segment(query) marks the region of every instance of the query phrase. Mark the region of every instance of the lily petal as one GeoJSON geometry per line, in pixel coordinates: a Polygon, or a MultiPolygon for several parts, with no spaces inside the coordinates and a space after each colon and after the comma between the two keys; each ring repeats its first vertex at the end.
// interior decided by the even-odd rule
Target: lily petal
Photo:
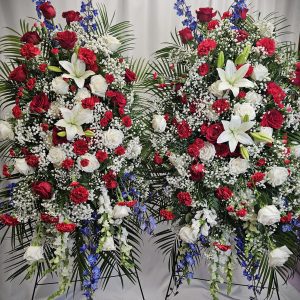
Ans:
{"type": "Polygon", "coordinates": [[[228,59],[226,65],[225,69],[226,75],[227,80],[229,80],[233,79],[236,73],[237,72],[236,67],[233,61],[229,60],[228,59]]]}
{"type": "Polygon", "coordinates": [[[253,141],[249,135],[243,132],[242,132],[240,133],[236,136],[236,139],[242,144],[248,145],[252,145],[253,143],[253,141]]]}
{"type": "Polygon", "coordinates": [[[221,80],[221,81],[226,82],[227,81],[226,77],[226,73],[223,69],[219,68],[217,68],[218,73],[221,80]]]}
{"type": "Polygon", "coordinates": [[[74,72],[73,66],[72,63],[71,63],[67,61],[59,61],[59,64],[68,72],[73,75],[75,75],[74,72]]]}
{"type": "Polygon", "coordinates": [[[227,142],[231,139],[231,134],[227,131],[225,131],[221,133],[217,140],[217,143],[220,144],[227,142]]]}
{"type": "Polygon", "coordinates": [[[248,71],[250,66],[250,64],[246,64],[244,65],[237,70],[235,76],[235,80],[238,80],[244,78],[248,71]]]}
{"type": "Polygon", "coordinates": [[[254,87],[254,83],[251,81],[247,79],[243,78],[244,79],[241,79],[234,84],[234,86],[239,87],[243,87],[252,88],[254,87]]]}
{"type": "Polygon", "coordinates": [[[72,125],[68,124],[68,127],[66,127],[67,140],[70,141],[72,141],[78,132],[77,127],[76,125],[72,125]]]}
{"type": "Polygon", "coordinates": [[[232,116],[231,119],[229,128],[232,130],[235,130],[240,128],[242,123],[241,120],[240,116],[232,116]]]}
{"type": "Polygon", "coordinates": [[[238,141],[235,139],[231,139],[230,138],[229,143],[230,152],[234,152],[238,144],[238,141]]]}

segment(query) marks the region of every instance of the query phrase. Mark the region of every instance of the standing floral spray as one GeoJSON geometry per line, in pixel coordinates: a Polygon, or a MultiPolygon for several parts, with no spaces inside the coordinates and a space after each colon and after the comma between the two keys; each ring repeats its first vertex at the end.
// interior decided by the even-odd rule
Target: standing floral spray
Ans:
{"type": "Polygon", "coordinates": [[[132,272],[136,266],[138,257],[139,227],[151,233],[155,227],[155,219],[149,215],[143,202],[149,195],[148,187],[138,174],[142,147],[137,134],[141,126],[132,111],[142,79],[139,73],[144,74],[142,61],[133,64],[121,55],[131,47],[133,38],[129,22],[124,22],[114,25],[108,18],[105,8],[100,6],[96,10],[90,1],[82,2],[81,11],[66,11],[61,15],[66,21],[66,26],[55,24],[56,10],[49,1],[35,1],[38,16],[44,21],[37,21],[32,27],[25,22],[21,22],[21,35],[14,33],[0,39],[0,48],[8,62],[2,61],[0,67],[1,76],[0,80],[1,108],[10,110],[0,122],[1,157],[4,161],[2,182],[13,181],[1,191],[1,206],[0,221],[5,237],[11,228],[14,258],[20,260],[12,268],[18,267],[9,278],[13,279],[26,270],[28,279],[36,273],[40,278],[49,273],[56,273],[59,279],[59,290],[48,298],[53,299],[67,291],[72,281],[81,281],[85,297],[90,300],[102,276],[104,287],[113,271],[134,281],[137,273],[132,272]]]}
{"type": "Polygon", "coordinates": [[[216,300],[220,283],[226,282],[230,293],[235,265],[239,263],[243,270],[243,274],[249,282],[249,287],[256,294],[267,286],[268,296],[279,289],[278,276],[285,280],[292,275],[299,257],[300,199],[300,144],[299,126],[300,122],[299,77],[300,64],[292,44],[287,42],[281,43],[276,38],[284,32],[279,28],[284,20],[273,13],[264,19],[256,19],[249,14],[244,0],[235,1],[229,10],[218,16],[212,7],[198,8],[195,18],[184,0],[177,0],[175,6],[178,15],[186,17],[183,22],[184,28],[172,35],[173,43],[156,52],[157,60],[152,63],[154,77],[149,80],[149,86],[156,99],[152,104],[154,112],[149,119],[149,145],[148,160],[158,196],[159,212],[162,219],[171,221],[176,234],[169,230],[157,234],[160,249],[171,255],[172,274],[177,286],[185,279],[190,280],[197,261],[204,256],[209,264],[211,276],[210,290],[212,297],[216,300]]]}

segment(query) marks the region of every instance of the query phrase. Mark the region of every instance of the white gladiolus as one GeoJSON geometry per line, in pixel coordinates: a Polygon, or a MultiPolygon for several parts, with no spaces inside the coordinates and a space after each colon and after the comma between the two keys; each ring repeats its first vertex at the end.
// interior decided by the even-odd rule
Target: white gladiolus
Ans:
{"type": "Polygon", "coordinates": [[[213,160],[214,156],[215,156],[216,152],[214,145],[208,142],[205,142],[204,145],[204,147],[200,149],[199,157],[203,162],[207,162],[213,160]]]}
{"type": "Polygon", "coordinates": [[[292,154],[297,158],[300,158],[300,145],[294,145],[296,146],[292,146],[291,149],[292,154]]]}
{"type": "Polygon", "coordinates": [[[79,89],[74,98],[75,101],[79,102],[84,99],[92,97],[91,96],[91,95],[90,91],[86,88],[85,87],[80,89],[79,89]]]}
{"type": "Polygon", "coordinates": [[[217,80],[219,81],[214,82],[208,89],[210,93],[214,95],[215,97],[220,98],[223,96],[224,92],[225,91],[220,90],[219,87],[219,86],[221,82],[221,80],[217,80]]]}
{"type": "Polygon", "coordinates": [[[261,95],[253,91],[248,91],[250,92],[247,92],[245,99],[246,102],[256,106],[257,105],[261,103],[263,98],[261,95]]]}
{"type": "Polygon", "coordinates": [[[51,147],[48,154],[47,158],[52,164],[56,166],[60,166],[62,162],[66,159],[66,155],[65,153],[61,148],[57,147],[51,147]]]}
{"type": "Polygon", "coordinates": [[[29,246],[26,251],[23,257],[25,257],[23,258],[29,262],[33,262],[38,261],[44,259],[44,255],[43,247],[39,246],[29,246]]]}
{"type": "Polygon", "coordinates": [[[267,205],[259,210],[257,217],[257,221],[262,224],[265,225],[272,225],[279,222],[280,220],[280,212],[276,207],[275,205],[267,205]]]}
{"type": "Polygon", "coordinates": [[[102,248],[102,251],[111,251],[116,250],[116,247],[115,246],[113,237],[107,237],[102,248]]]}

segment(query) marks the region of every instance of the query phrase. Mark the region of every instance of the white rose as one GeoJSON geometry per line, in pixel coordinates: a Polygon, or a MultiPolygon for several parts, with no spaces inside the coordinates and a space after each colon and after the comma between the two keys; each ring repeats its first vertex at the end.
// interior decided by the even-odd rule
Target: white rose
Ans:
{"type": "Polygon", "coordinates": [[[64,95],[68,94],[69,90],[69,84],[64,80],[62,76],[61,76],[54,78],[52,81],[52,89],[55,93],[60,95],[64,95]]]}
{"type": "Polygon", "coordinates": [[[57,147],[51,147],[48,154],[47,158],[52,164],[56,166],[60,166],[62,162],[66,159],[66,155],[64,151],[61,148],[57,147]]]}
{"type": "Polygon", "coordinates": [[[212,160],[214,157],[216,153],[216,151],[214,145],[208,142],[205,142],[204,145],[204,147],[200,149],[199,157],[203,162],[207,162],[212,160]]]}
{"type": "Polygon", "coordinates": [[[241,103],[243,104],[238,103],[234,105],[234,113],[242,118],[244,118],[247,114],[250,120],[254,120],[256,116],[256,113],[254,107],[249,103],[241,103]]]}
{"type": "Polygon", "coordinates": [[[78,168],[83,171],[89,173],[91,173],[98,169],[100,166],[99,162],[95,156],[89,153],[86,153],[78,158],[77,165],[78,163],[78,168]],[[87,162],[87,165],[82,165],[82,160],[87,160],[84,162],[87,162]]]}
{"type": "Polygon", "coordinates": [[[104,132],[102,137],[104,146],[110,149],[114,149],[123,143],[124,135],[122,131],[115,129],[109,129],[109,130],[104,132]]]}
{"type": "Polygon", "coordinates": [[[257,105],[261,103],[263,98],[261,95],[253,91],[250,91],[246,94],[245,101],[254,105],[257,105]]]}
{"type": "Polygon", "coordinates": [[[126,206],[124,206],[116,205],[113,210],[113,218],[116,219],[123,219],[123,218],[128,216],[130,212],[130,208],[126,206]]]}
{"type": "Polygon", "coordinates": [[[232,158],[229,163],[229,170],[231,174],[233,174],[237,175],[242,174],[246,172],[249,166],[249,161],[245,159],[239,158],[232,158]]]}
{"type": "Polygon", "coordinates": [[[261,81],[265,79],[269,80],[268,79],[269,73],[267,68],[261,64],[258,64],[254,66],[253,72],[251,76],[252,79],[256,81],[261,81]]]}
{"type": "Polygon", "coordinates": [[[15,170],[22,174],[26,175],[30,175],[30,174],[34,173],[34,169],[30,166],[27,163],[24,157],[20,159],[15,159],[15,164],[14,166],[15,170]]]}
{"type": "Polygon", "coordinates": [[[280,215],[280,211],[277,209],[275,205],[267,205],[259,210],[258,214],[257,219],[258,222],[264,225],[272,225],[279,222],[281,217],[280,215]]]}
{"type": "Polygon", "coordinates": [[[223,81],[219,80],[217,81],[211,85],[208,89],[210,93],[217,97],[217,98],[222,97],[224,92],[219,89],[219,84],[223,81]]]}
{"type": "Polygon", "coordinates": [[[14,133],[12,127],[12,126],[9,122],[1,120],[0,121],[0,141],[3,141],[7,139],[13,140],[14,138],[14,133]]]}
{"type": "Polygon", "coordinates": [[[111,251],[116,250],[113,237],[107,237],[105,241],[103,246],[102,251],[111,251]]]}
{"type": "Polygon", "coordinates": [[[75,101],[78,102],[79,102],[84,99],[92,97],[91,96],[91,95],[90,91],[86,88],[85,87],[80,89],[79,89],[74,98],[75,101]]]}
{"type": "Polygon", "coordinates": [[[129,159],[134,159],[138,157],[141,153],[142,149],[142,147],[139,142],[139,140],[140,139],[136,138],[132,140],[127,144],[126,151],[126,157],[129,159]]]}
{"type": "Polygon", "coordinates": [[[165,119],[164,116],[160,115],[154,115],[152,121],[152,127],[155,132],[157,132],[161,133],[165,131],[166,127],[167,124],[165,119]]]}
{"type": "Polygon", "coordinates": [[[121,45],[120,41],[116,38],[115,37],[110,35],[107,35],[102,37],[104,42],[109,50],[112,52],[114,52],[118,50],[118,49],[121,45]]]}
{"type": "Polygon", "coordinates": [[[291,149],[292,153],[293,154],[294,154],[296,158],[300,158],[300,145],[295,145],[294,147],[293,145],[291,149]]]}
{"type": "Polygon", "coordinates": [[[197,239],[198,237],[190,226],[185,226],[181,228],[179,232],[179,238],[183,241],[187,243],[194,243],[197,239]]]}
{"type": "Polygon", "coordinates": [[[280,267],[284,265],[288,260],[290,256],[292,253],[286,246],[282,246],[273,250],[269,253],[269,266],[272,267],[280,267]]]}
{"type": "Polygon", "coordinates": [[[287,179],[289,175],[289,174],[288,170],[284,167],[279,167],[275,166],[271,168],[267,174],[267,181],[274,187],[282,185],[287,179]]]}
{"type": "Polygon", "coordinates": [[[101,75],[96,75],[91,77],[90,87],[93,94],[102,97],[104,97],[107,89],[108,88],[108,84],[106,82],[105,78],[101,75]]]}
{"type": "Polygon", "coordinates": [[[30,262],[34,262],[43,259],[44,257],[43,252],[44,254],[43,247],[39,246],[29,246],[24,254],[24,259],[30,262]]]}

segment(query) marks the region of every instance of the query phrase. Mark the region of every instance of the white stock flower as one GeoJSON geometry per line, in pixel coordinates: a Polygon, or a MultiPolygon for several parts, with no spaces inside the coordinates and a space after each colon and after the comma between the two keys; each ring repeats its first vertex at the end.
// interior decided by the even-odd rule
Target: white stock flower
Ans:
{"type": "Polygon", "coordinates": [[[222,120],[222,123],[224,127],[224,130],[218,138],[217,141],[218,144],[229,142],[229,147],[231,152],[234,152],[239,142],[240,143],[244,145],[249,145],[253,144],[253,140],[251,138],[246,132],[252,128],[254,126],[255,122],[251,121],[242,123],[240,116],[236,116],[232,115],[230,123],[229,121],[222,120]]]}
{"type": "Polygon", "coordinates": [[[87,153],[79,157],[77,161],[78,167],[81,170],[88,173],[92,173],[100,167],[100,163],[99,162],[95,156],[89,153],[87,153]],[[84,163],[82,162],[84,159],[84,163]]]}
{"type": "Polygon", "coordinates": [[[115,205],[114,209],[113,210],[113,218],[116,219],[122,219],[128,216],[130,212],[130,208],[126,206],[115,205]]]}
{"type": "Polygon", "coordinates": [[[105,147],[109,148],[110,149],[114,149],[118,147],[118,146],[122,144],[124,137],[124,136],[123,132],[117,129],[109,129],[109,130],[104,132],[103,134],[102,141],[105,147]]]}
{"type": "Polygon", "coordinates": [[[84,87],[84,88],[79,89],[74,98],[74,100],[79,102],[80,101],[84,99],[92,97],[91,96],[91,94],[88,89],[84,87]]]}
{"type": "Polygon", "coordinates": [[[90,87],[93,94],[98,96],[101,97],[105,97],[106,92],[108,87],[108,85],[105,79],[102,75],[96,75],[91,78],[90,87]]]}
{"type": "Polygon", "coordinates": [[[152,127],[155,132],[161,133],[165,131],[166,127],[167,124],[165,119],[164,116],[160,115],[153,115],[152,123],[152,127]]]}
{"type": "Polygon", "coordinates": [[[228,166],[229,166],[229,172],[232,174],[237,175],[245,173],[249,167],[249,161],[245,159],[239,158],[231,158],[231,159],[228,166]]]}
{"type": "Polygon", "coordinates": [[[207,209],[203,209],[203,214],[202,218],[206,219],[207,223],[212,227],[216,225],[217,225],[217,220],[216,222],[217,216],[217,215],[214,209],[211,210],[207,209]]]}
{"type": "Polygon", "coordinates": [[[9,122],[2,120],[0,120],[0,141],[3,141],[7,139],[13,140],[14,138],[14,133],[12,127],[12,126],[9,122]]]}
{"type": "Polygon", "coordinates": [[[259,210],[257,217],[257,221],[262,224],[265,225],[272,225],[279,222],[280,220],[280,212],[276,207],[275,205],[267,205],[259,210]]]}
{"type": "Polygon", "coordinates": [[[44,259],[44,255],[43,247],[39,246],[29,246],[24,254],[23,258],[29,262],[33,262],[38,261],[42,259],[44,259]]]}
{"type": "Polygon", "coordinates": [[[197,239],[198,237],[190,226],[185,226],[181,228],[179,232],[179,238],[183,241],[187,243],[194,243],[197,239]]]}
{"type": "Polygon", "coordinates": [[[203,146],[200,150],[199,157],[203,162],[208,162],[212,160],[213,160],[214,156],[215,156],[216,152],[214,145],[208,142],[204,142],[204,148],[203,146]]]}
{"type": "Polygon", "coordinates": [[[260,64],[256,64],[254,67],[253,72],[251,75],[251,78],[256,81],[262,81],[266,79],[267,81],[269,78],[269,74],[268,70],[264,65],[260,64]]]}
{"type": "Polygon", "coordinates": [[[284,167],[280,167],[274,166],[268,171],[267,176],[267,181],[274,187],[282,185],[287,179],[289,175],[289,174],[288,170],[284,167]]]}
{"type": "Polygon", "coordinates": [[[62,162],[66,159],[66,154],[61,148],[57,147],[51,147],[48,154],[47,158],[52,164],[56,166],[60,166],[62,162]]]}
{"type": "Polygon", "coordinates": [[[253,91],[250,91],[246,93],[245,101],[248,103],[250,103],[254,105],[257,105],[261,103],[263,98],[261,95],[253,91]]]}
{"type": "Polygon", "coordinates": [[[239,89],[243,87],[249,88],[253,88],[254,87],[254,83],[244,77],[248,71],[250,65],[246,64],[241,67],[237,70],[237,69],[233,61],[229,60],[227,60],[225,70],[218,68],[217,69],[221,82],[218,86],[218,89],[223,91],[226,90],[231,90],[234,96],[237,97],[239,93],[239,89]]]}
{"type": "Polygon", "coordinates": [[[55,93],[60,95],[64,95],[68,94],[69,90],[69,84],[64,80],[63,76],[61,76],[54,78],[52,81],[52,88],[55,93]]]}
{"type": "Polygon", "coordinates": [[[103,42],[105,43],[108,49],[112,52],[114,52],[118,50],[118,49],[121,45],[120,41],[116,38],[114,36],[108,35],[106,35],[102,37],[103,42]]]}
{"type": "Polygon", "coordinates": [[[103,251],[111,251],[116,250],[113,237],[109,236],[111,237],[107,237],[103,245],[102,250],[103,251]]]}
{"type": "Polygon", "coordinates": [[[76,84],[79,88],[83,88],[86,79],[91,76],[95,74],[94,72],[90,70],[86,71],[86,66],[85,62],[79,59],[78,58],[76,53],[73,53],[71,60],[71,62],[67,61],[59,61],[59,64],[70,74],[63,74],[62,77],[65,78],[69,78],[74,80],[76,84]]]}
{"type": "Polygon", "coordinates": [[[269,253],[269,266],[272,267],[280,267],[284,265],[288,260],[292,253],[286,246],[282,246],[273,250],[269,253]]]}
{"type": "Polygon", "coordinates": [[[208,89],[210,93],[214,95],[215,97],[220,98],[223,96],[224,92],[219,89],[219,84],[223,81],[219,80],[215,82],[214,82],[208,89]]]}
{"type": "Polygon", "coordinates": [[[249,120],[254,120],[256,116],[256,113],[254,107],[249,103],[236,103],[234,106],[234,113],[242,118],[243,118],[247,115],[249,118],[249,120]]]}
{"type": "Polygon", "coordinates": [[[19,159],[15,159],[15,162],[14,169],[18,172],[24,175],[29,175],[34,173],[34,168],[28,165],[24,157],[19,159]]]}
{"type": "Polygon", "coordinates": [[[60,108],[61,113],[63,117],[64,118],[60,120],[54,125],[65,128],[68,141],[72,141],[77,134],[80,136],[84,135],[84,133],[81,125],[85,124],[86,123],[91,123],[93,119],[93,111],[92,111],[88,109],[83,109],[81,105],[77,104],[72,110],[70,110],[66,108],[60,108]]]}

